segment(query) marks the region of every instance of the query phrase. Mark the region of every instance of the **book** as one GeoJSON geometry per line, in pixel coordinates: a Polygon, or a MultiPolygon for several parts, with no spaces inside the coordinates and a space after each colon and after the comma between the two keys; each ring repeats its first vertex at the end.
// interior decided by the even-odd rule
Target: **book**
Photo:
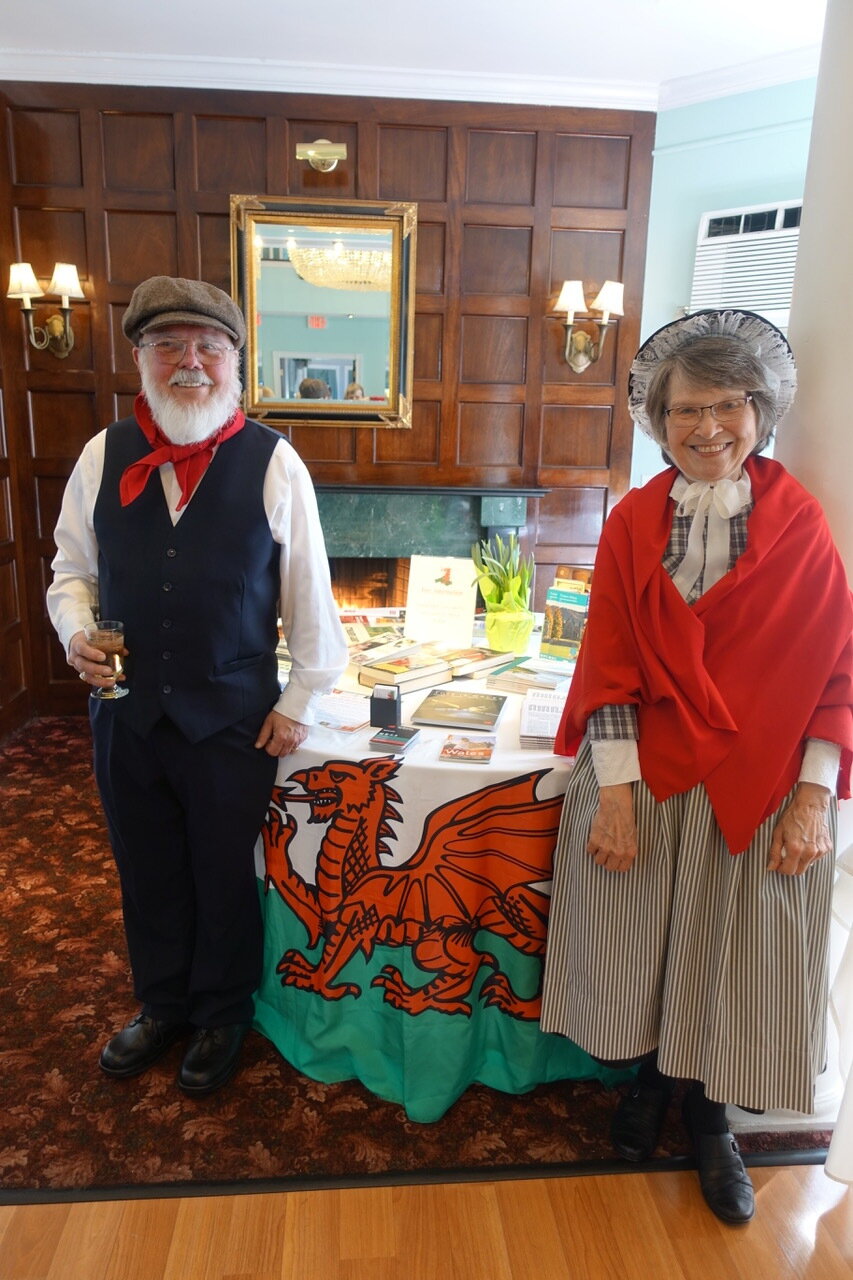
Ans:
{"type": "Polygon", "coordinates": [[[506,696],[485,692],[433,689],[411,716],[412,723],[443,726],[463,729],[488,731],[495,727],[507,701],[506,696]]]}
{"type": "Polygon", "coordinates": [[[589,607],[592,570],[573,566],[558,566],[553,585],[547,590],[542,635],[540,643],[540,655],[573,663],[577,657],[586,623],[589,607]]]}
{"type": "Polygon", "coordinates": [[[363,665],[359,670],[359,682],[366,684],[384,683],[391,684],[405,683],[407,680],[433,674],[451,674],[451,669],[449,664],[432,653],[420,650],[413,653],[393,656],[363,665]]]}
{"type": "Polygon", "coordinates": [[[452,679],[452,673],[448,666],[444,671],[417,675],[410,678],[392,681],[386,676],[360,671],[358,677],[359,683],[371,688],[377,684],[393,684],[399,689],[401,696],[414,691],[439,685],[450,683],[452,679]]]}
{"type": "Polygon", "coordinates": [[[539,665],[521,658],[488,674],[485,681],[487,688],[525,694],[529,689],[548,690],[563,690],[564,697],[570,683],[571,673],[562,669],[556,670],[545,670],[539,665]]]}
{"type": "Polygon", "coordinates": [[[414,742],[420,734],[420,728],[402,726],[398,728],[382,728],[372,735],[369,741],[370,749],[399,754],[407,750],[414,742]]]}
{"type": "Polygon", "coordinates": [[[340,732],[353,733],[370,724],[370,708],[369,699],[366,695],[351,693],[339,689],[335,689],[320,696],[315,703],[315,722],[323,727],[340,732]]]}
{"type": "Polygon", "coordinates": [[[524,696],[520,715],[519,732],[519,742],[521,747],[527,749],[552,750],[565,703],[565,691],[531,689],[524,696]]]}
{"type": "Polygon", "coordinates": [[[507,652],[476,646],[461,648],[447,648],[435,645],[424,646],[449,664],[454,678],[471,675],[490,670],[498,666],[507,664],[507,652]]]}
{"type": "Polygon", "coordinates": [[[394,631],[383,631],[364,640],[349,645],[348,660],[351,667],[357,669],[385,660],[415,653],[421,649],[421,643],[394,631]]]}
{"type": "Polygon", "coordinates": [[[491,758],[496,744],[496,737],[492,735],[484,735],[475,739],[463,734],[449,734],[443,742],[437,759],[444,761],[482,763],[488,762],[491,758]]]}

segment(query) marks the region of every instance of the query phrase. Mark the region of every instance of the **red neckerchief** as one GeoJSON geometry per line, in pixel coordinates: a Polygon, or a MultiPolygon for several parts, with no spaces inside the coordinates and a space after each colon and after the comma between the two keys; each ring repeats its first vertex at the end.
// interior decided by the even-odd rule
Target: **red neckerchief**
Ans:
{"type": "Polygon", "coordinates": [[[848,798],[853,754],[853,613],[846,576],[818,503],[776,461],[752,457],[746,461],[754,496],[746,550],[730,571],[691,607],[683,601],[661,563],[672,521],[672,468],[630,493],[616,507],[603,532],[593,575],[589,619],[554,750],[574,756],[592,710],[609,703],[634,704],[638,707],[640,768],[644,779],[659,802],[702,782],[731,852],[745,850],[759,824],[772,813],[798,778],[804,737],[822,738],[841,745],[838,796],[848,798]]]}
{"type": "Polygon", "coordinates": [[[181,498],[177,506],[178,511],[185,506],[211,462],[216,446],[241,430],[245,422],[245,415],[239,410],[213,435],[206,440],[185,445],[176,445],[166,438],[153,418],[150,407],[143,394],[139,392],[134,403],[134,415],[153,451],[127,467],[120,480],[120,498],[122,507],[129,505],[142,493],[152,472],[166,462],[172,461],[181,490],[181,498]]]}

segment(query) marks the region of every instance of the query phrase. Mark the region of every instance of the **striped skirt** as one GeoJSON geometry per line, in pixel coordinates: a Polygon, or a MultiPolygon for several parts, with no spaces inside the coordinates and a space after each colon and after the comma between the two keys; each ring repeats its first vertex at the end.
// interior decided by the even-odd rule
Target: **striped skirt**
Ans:
{"type": "MultiPolygon", "coordinates": [[[[746,852],[732,857],[726,847],[702,786],[658,804],[642,781],[633,785],[639,849],[633,869],[623,874],[600,869],[584,849],[599,798],[589,743],[583,743],[570,779],[556,849],[544,982],[541,1029],[566,1035],[592,1054],[604,1059],[632,1059],[657,1048],[659,1068],[668,1076],[701,1080],[710,1099],[755,1108],[813,1112],[814,1078],[824,1069],[828,975],[828,942],[834,861],[825,856],[800,877],[790,877],[765,870],[776,816],[764,821],[746,852]]],[[[830,819],[834,841],[836,814],[833,804],[830,819]]]]}

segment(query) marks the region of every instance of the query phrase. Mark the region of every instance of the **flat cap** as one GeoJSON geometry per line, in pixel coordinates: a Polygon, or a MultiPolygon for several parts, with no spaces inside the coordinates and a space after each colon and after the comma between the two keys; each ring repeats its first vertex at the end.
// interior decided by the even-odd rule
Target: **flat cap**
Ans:
{"type": "Polygon", "coordinates": [[[141,336],[150,329],[172,324],[192,324],[220,329],[233,339],[238,348],[244,345],[246,337],[245,321],[241,310],[229,295],[215,286],[200,280],[162,276],[154,276],[139,284],[132,294],[130,303],[122,318],[122,327],[126,337],[136,346],[141,336]]]}

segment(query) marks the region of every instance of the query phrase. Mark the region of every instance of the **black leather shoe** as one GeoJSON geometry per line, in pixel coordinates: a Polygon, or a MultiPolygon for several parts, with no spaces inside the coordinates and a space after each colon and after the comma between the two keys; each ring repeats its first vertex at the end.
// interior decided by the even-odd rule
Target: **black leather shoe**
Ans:
{"type": "Polygon", "coordinates": [[[240,1023],[210,1028],[198,1028],[186,1052],[179,1074],[178,1083],[182,1091],[191,1096],[204,1096],[226,1084],[236,1072],[242,1045],[249,1028],[249,1024],[240,1023]]]}
{"type": "Polygon", "coordinates": [[[706,1203],[718,1218],[729,1224],[741,1224],[751,1220],[755,1211],[754,1188],[743,1162],[736,1140],[731,1132],[720,1134],[706,1134],[694,1132],[691,1127],[686,1107],[684,1117],[695,1151],[701,1189],[706,1203]]]}
{"type": "Polygon", "coordinates": [[[665,1117],[673,1092],[671,1088],[658,1089],[636,1082],[617,1107],[611,1125],[611,1140],[616,1151],[625,1159],[636,1162],[649,1159],[657,1146],[665,1117]]]}
{"type": "Polygon", "coordinates": [[[105,1073],[115,1078],[131,1077],[144,1071],[165,1054],[171,1046],[188,1031],[187,1023],[158,1020],[144,1014],[138,1014],[125,1028],[110,1039],[101,1052],[98,1064],[105,1073]]]}

